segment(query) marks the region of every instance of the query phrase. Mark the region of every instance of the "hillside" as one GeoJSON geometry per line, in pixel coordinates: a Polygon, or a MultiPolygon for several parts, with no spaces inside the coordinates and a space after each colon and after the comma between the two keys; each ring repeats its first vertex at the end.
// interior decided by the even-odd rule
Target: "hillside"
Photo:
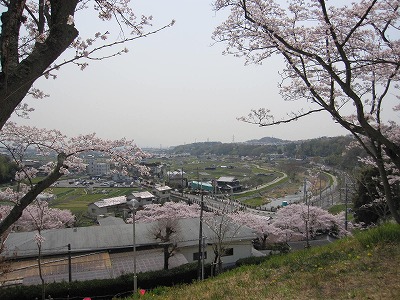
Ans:
{"type": "Polygon", "coordinates": [[[175,155],[190,154],[196,156],[208,156],[206,157],[225,155],[240,157],[244,156],[255,157],[268,160],[277,154],[287,158],[306,159],[304,158],[317,157],[322,158],[324,165],[347,169],[345,168],[353,169],[358,161],[358,157],[363,156],[365,152],[360,148],[356,148],[348,149],[348,145],[355,140],[350,136],[339,136],[335,137],[323,137],[314,139],[294,141],[290,142],[267,137],[259,140],[249,141],[244,143],[201,142],[171,147],[169,153],[175,155]],[[276,143],[265,143],[268,141],[276,143]]]}
{"type": "Polygon", "coordinates": [[[291,141],[279,139],[280,138],[268,137],[262,137],[264,138],[249,140],[243,143],[245,143],[245,144],[264,145],[273,145],[290,143],[291,141]]]}
{"type": "Polygon", "coordinates": [[[341,240],[324,247],[307,249],[286,255],[274,256],[260,265],[244,266],[211,279],[185,286],[170,288],[161,288],[157,290],[148,292],[142,299],[208,299],[212,300],[225,299],[364,299],[400,299],[400,275],[398,262],[400,261],[400,225],[389,224],[382,227],[358,234],[353,237],[341,240]]]}

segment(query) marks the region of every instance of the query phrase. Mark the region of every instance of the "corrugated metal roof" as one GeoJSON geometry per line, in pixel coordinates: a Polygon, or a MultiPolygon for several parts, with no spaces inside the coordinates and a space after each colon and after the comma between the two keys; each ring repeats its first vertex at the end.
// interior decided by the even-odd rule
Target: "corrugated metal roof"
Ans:
{"type": "MultiPolygon", "coordinates": [[[[71,244],[71,250],[74,252],[92,252],[109,249],[124,248],[132,247],[133,241],[133,228],[132,224],[126,224],[122,225],[96,226],[46,230],[42,231],[42,235],[45,239],[42,245],[42,251],[43,255],[52,255],[66,253],[68,244],[71,244]]],[[[9,258],[16,257],[26,257],[37,256],[38,252],[38,248],[35,239],[36,232],[17,232],[15,233],[10,233],[5,242],[5,247],[4,256],[9,258]]],[[[179,226],[178,247],[185,247],[198,244],[199,230],[199,218],[179,219],[179,226]]],[[[148,233],[156,226],[157,222],[152,223],[135,223],[136,244],[138,247],[142,245],[153,245],[159,243],[148,233]]],[[[251,229],[242,225],[233,237],[233,232],[226,234],[227,240],[231,241],[248,240],[254,239],[255,235],[251,229]]],[[[209,243],[215,240],[215,234],[205,223],[203,226],[203,233],[209,243]]]]}
{"type": "Polygon", "coordinates": [[[158,191],[168,191],[172,189],[171,187],[167,186],[155,186],[155,187],[154,189],[158,191]]]}
{"type": "Polygon", "coordinates": [[[223,176],[221,177],[216,181],[221,182],[232,182],[238,180],[234,177],[227,176],[223,176]]]}
{"type": "Polygon", "coordinates": [[[149,192],[147,191],[143,191],[141,192],[134,192],[132,193],[133,197],[138,198],[144,199],[149,198],[154,198],[155,196],[149,192]]]}
{"type": "Polygon", "coordinates": [[[106,207],[118,205],[127,202],[126,196],[116,196],[118,197],[114,197],[100,200],[96,202],[94,202],[95,205],[101,208],[102,207],[106,207]]]}

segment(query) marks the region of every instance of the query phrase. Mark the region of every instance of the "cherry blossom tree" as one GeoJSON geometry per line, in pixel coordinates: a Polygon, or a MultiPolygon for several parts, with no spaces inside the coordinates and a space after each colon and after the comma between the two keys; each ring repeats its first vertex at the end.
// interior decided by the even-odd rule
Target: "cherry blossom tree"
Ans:
{"type": "Polygon", "coordinates": [[[333,215],[321,208],[314,206],[308,206],[304,204],[292,204],[278,210],[273,220],[272,225],[273,226],[281,229],[284,236],[285,241],[293,241],[304,240],[307,236],[307,230],[310,237],[312,239],[323,233],[332,235],[336,237],[342,237],[351,234],[344,228],[345,222],[343,214],[333,215]]]}
{"type": "MultiPolygon", "coordinates": [[[[10,229],[14,231],[34,231],[38,228],[41,230],[61,228],[73,226],[75,219],[74,215],[72,214],[70,210],[65,210],[54,208],[49,207],[47,202],[43,201],[35,200],[32,204],[28,205],[26,209],[23,212],[20,218],[12,225],[10,229]]],[[[0,208],[0,216],[6,217],[10,212],[13,206],[11,205],[2,205],[0,208]]]]}
{"type": "Polygon", "coordinates": [[[102,140],[91,134],[69,139],[56,130],[44,130],[23,126],[19,127],[13,123],[6,123],[13,113],[26,118],[33,109],[22,101],[28,95],[34,98],[42,98],[48,95],[33,85],[41,77],[56,79],[59,68],[67,64],[74,64],[81,70],[85,69],[90,61],[98,61],[113,57],[127,52],[126,43],[151,35],[173,25],[174,21],[162,27],[150,30],[152,17],[136,15],[129,0],[0,0],[1,14],[0,53],[0,142],[11,154],[13,158],[19,165],[20,171],[15,179],[20,183],[17,190],[8,189],[0,192],[0,198],[14,200],[15,206],[0,224],[0,236],[21,216],[24,209],[43,191],[68,171],[82,169],[84,166],[79,155],[86,151],[100,151],[105,153],[120,167],[135,165],[143,154],[132,142],[124,139],[117,141],[102,140]],[[37,170],[23,166],[23,158],[28,147],[35,147],[46,154],[54,153],[57,161],[46,166],[49,175],[35,185],[31,180],[36,176],[37,170]],[[91,36],[81,36],[74,19],[88,19],[93,11],[97,13],[100,22],[114,22],[117,26],[117,31],[93,32],[91,36]],[[114,41],[109,42],[111,35],[114,41]]]}
{"type": "MultiPolygon", "coordinates": [[[[166,202],[163,204],[153,204],[145,205],[143,209],[138,211],[136,215],[136,221],[139,222],[152,223],[154,224],[149,233],[151,237],[163,243],[164,255],[164,269],[168,269],[169,258],[173,255],[177,248],[177,244],[180,234],[179,219],[200,217],[200,206],[196,204],[189,205],[184,202],[166,202]]],[[[127,223],[132,223],[132,218],[127,219],[127,223]]]]}
{"type": "Polygon", "coordinates": [[[4,217],[0,224],[0,236],[8,229],[22,216],[23,212],[37,197],[41,193],[64,175],[72,171],[81,171],[85,169],[86,165],[83,159],[80,155],[89,151],[97,151],[103,153],[115,167],[115,169],[125,173],[132,167],[136,168],[143,172],[147,172],[145,168],[138,163],[147,155],[143,152],[131,141],[124,139],[112,141],[98,138],[95,134],[83,135],[73,138],[69,138],[65,136],[59,131],[42,129],[26,126],[19,126],[8,121],[0,132],[0,145],[3,149],[8,151],[18,166],[19,170],[15,177],[17,184],[16,188],[7,188],[0,191],[0,199],[8,201],[14,205],[8,215],[4,217]],[[27,153],[32,150],[36,150],[40,155],[54,157],[54,159],[45,165],[44,168],[48,175],[36,183],[32,180],[36,177],[38,170],[25,165],[25,160],[27,153]]]}
{"type": "Polygon", "coordinates": [[[287,1],[261,0],[214,0],[215,10],[230,9],[230,15],[224,23],[217,27],[213,35],[214,40],[228,44],[224,54],[231,54],[245,59],[247,63],[261,64],[271,56],[278,55],[284,59],[286,66],[282,72],[281,94],[284,100],[293,101],[305,101],[306,105],[304,109],[294,112],[290,112],[286,118],[276,118],[268,108],[255,109],[247,116],[239,119],[260,126],[268,126],[291,122],[310,115],[324,111],[329,113],[332,119],[350,132],[365,150],[379,171],[387,203],[395,220],[400,224],[400,215],[392,198],[391,181],[388,177],[387,164],[390,163],[396,170],[400,170],[400,146],[399,135],[400,129],[397,123],[389,120],[383,113],[392,109],[399,110],[400,106],[393,103],[393,96],[398,90],[400,62],[399,33],[400,24],[399,1],[377,0],[362,0],[344,3],[324,0],[287,1]]]}
{"type": "Polygon", "coordinates": [[[57,78],[57,70],[65,64],[72,63],[83,69],[87,66],[89,61],[97,61],[116,56],[128,51],[123,44],[155,33],[172,25],[174,21],[160,28],[149,31],[145,30],[151,25],[152,16],[137,16],[128,0],[0,0],[0,6],[3,11],[1,15],[0,52],[1,65],[0,80],[0,131],[14,111],[22,116],[31,110],[23,100],[28,94],[36,98],[42,98],[48,95],[32,85],[40,77],[57,78]],[[93,32],[93,36],[81,37],[74,19],[85,19],[91,16],[89,9],[98,13],[99,22],[114,22],[118,27],[118,32],[93,32]],[[108,38],[113,35],[113,42],[108,42],[108,38]],[[63,58],[59,59],[63,53],[63,58]]]}
{"type": "Polygon", "coordinates": [[[271,225],[272,221],[270,217],[259,215],[252,213],[239,211],[230,215],[231,219],[236,223],[246,226],[254,230],[256,233],[260,242],[262,249],[266,249],[268,243],[273,243],[280,242],[284,240],[284,236],[281,228],[271,225]]]}
{"type": "MultiPolygon", "coordinates": [[[[42,231],[48,229],[62,228],[73,225],[74,221],[74,217],[69,210],[62,210],[49,207],[47,202],[42,200],[35,200],[34,203],[30,204],[23,212],[21,217],[12,225],[12,230],[17,231],[37,231],[37,232],[34,238],[38,248],[38,262],[39,276],[41,280],[42,288],[42,299],[45,299],[45,282],[42,273],[42,266],[41,262],[42,258],[42,245],[45,241],[45,239],[42,235],[42,231]]],[[[9,214],[12,207],[3,205],[5,206],[0,206],[0,215],[5,216],[9,214]]]]}

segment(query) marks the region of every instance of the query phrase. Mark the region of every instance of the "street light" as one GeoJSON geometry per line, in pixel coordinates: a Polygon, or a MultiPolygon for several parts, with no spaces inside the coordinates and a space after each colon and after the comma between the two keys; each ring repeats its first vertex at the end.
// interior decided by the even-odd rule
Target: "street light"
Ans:
{"type": "Polygon", "coordinates": [[[139,202],[135,199],[133,199],[127,202],[127,203],[132,212],[133,235],[133,258],[134,278],[134,294],[138,293],[137,292],[137,281],[136,262],[136,247],[135,220],[135,216],[138,206],[139,208],[139,202]]]}

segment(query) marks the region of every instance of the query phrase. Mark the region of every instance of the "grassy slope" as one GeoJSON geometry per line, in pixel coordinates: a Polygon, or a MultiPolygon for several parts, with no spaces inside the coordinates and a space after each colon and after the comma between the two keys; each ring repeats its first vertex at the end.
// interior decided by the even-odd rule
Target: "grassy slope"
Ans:
{"type": "Polygon", "coordinates": [[[161,288],[154,291],[149,291],[142,299],[210,299],[214,300],[223,299],[362,299],[400,299],[400,225],[389,224],[383,227],[360,233],[351,238],[343,239],[325,247],[314,248],[280,256],[274,256],[263,264],[255,266],[245,266],[223,274],[218,277],[189,285],[170,288],[161,288]]]}

